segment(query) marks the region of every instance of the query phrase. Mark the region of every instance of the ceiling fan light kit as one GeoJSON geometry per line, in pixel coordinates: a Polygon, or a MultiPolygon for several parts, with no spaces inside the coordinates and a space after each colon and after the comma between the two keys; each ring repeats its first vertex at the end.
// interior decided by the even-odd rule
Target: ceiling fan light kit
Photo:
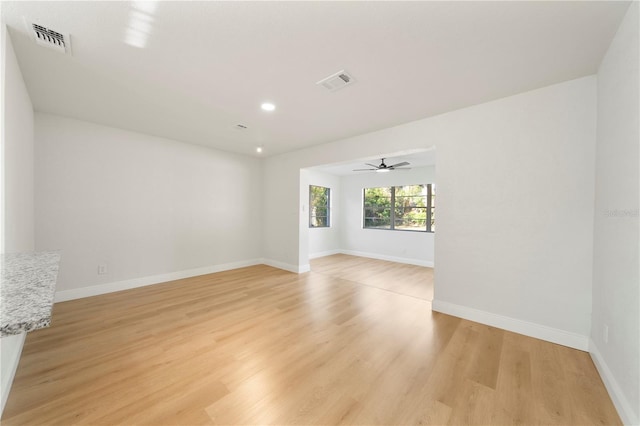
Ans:
{"type": "Polygon", "coordinates": [[[410,170],[410,168],[404,166],[410,165],[410,163],[406,161],[391,165],[386,165],[382,157],[380,165],[376,165],[368,163],[364,163],[372,168],[364,169],[355,169],[352,171],[373,171],[379,173],[384,173],[396,170],[410,170]]]}

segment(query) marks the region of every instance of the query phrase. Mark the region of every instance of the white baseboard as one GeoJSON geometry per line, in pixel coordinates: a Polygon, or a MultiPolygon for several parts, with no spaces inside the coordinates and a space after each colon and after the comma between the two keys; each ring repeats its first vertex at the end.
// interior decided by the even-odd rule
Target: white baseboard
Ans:
{"type": "Polygon", "coordinates": [[[434,267],[434,262],[430,261],[398,257],[366,252],[347,250],[339,250],[336,252],[348,255],[371,258],[380,260],[384,260],[394,262],[414,265],[428,267],[434,267]]]}
{"type": "MultiPolygon", "coordinates": [[[[250,260],[198,268],[174,272],[107,283],[56,292],[54,302],[60,302],[99,295],[146,286],[181,279],[261,264],[263,264],[295,273],[305,273],[311,270],[310,264],[295,265],[270,259],[254,259],[250,260]]],[[[381,255],[370,253],[341,250],[333,250],[328,252],[318,253],[316,257],[341,253],[359,256],[429,267],[433,267],[433,262],[429,262],[381,255]]]]}
{"type": "Polygon", "coordinates": [[[311,268],[311,266],[310,264],[306,264],[304,265],[300,265],[298,269],[298,273],[303,273],[310,272],[311,268]]]}
{"type": "Polygon", "coordinates": [[[622,420],[625,425],[636,425],[640,424],[640,418],[635,414],[631,404],[620,387],[615,377],[608,366],[598,348],[593,340],[589,338],[589,352],[611,398],[622,420]]]}
{"type": "Polygon", "coordinates": [[[26,336],[26,331],[17,335],[13,335],[2,337],[0,340],[0,359],[1,363],[0,386],[0,398],[1,402],[0,409],[0,418],[4,409],[19,362],[22,349],[23,348],[26,336]]]}
{"type": "Polygon", "coordinates": [[[295,265],[282,262],[270,259],[262,259],[261,263],[270,266],[280,269],[295,273],[304,273],[310,271],[310,264],[302,265],[295,265]]]}
{"type": "MultiPolygon", "coordinates": [[[[349,250],[339,249],[325,251],[309,254],[309,259],[313,259],[338,254],[343,254],[362,257],[414,265],[434,268],[434,261],[429,261],[391,256],[374,253],[349,250]]],[[[309,272],[311,269],[309,264],[301,265],[295,265],[269,259],[263,259],[263,263],[270,266],[296,273],[300,273],[309,272]]]]}
{"type": "Polygon", "coordinates": [[[313,254],[309,254],[309,259],[313,259],[332,255],[339,254],[343,253],[343,251],[338,249],[339,250],[332,250],[314,253],[313,254]]]}
{"type": "Polygon", "coordinates": [[[168,273],[102,284],[61,291],[56,292],[54,302],[60,302],[99,295],[151,285],[186,278],[240,268],[259,264],[263,263],[261,259],[249,260],[210,266],[168,273]]]}
{"type": "Polygon", "coordinates": [[[450,303],[438,300],[433,300],[432,305],[432,310],[491,326],[547,341],[569,347],[584,351],[588,351],[589,348],[588,337],[575,333],[509,317],[504,316],[460,305],[450,303]]]}

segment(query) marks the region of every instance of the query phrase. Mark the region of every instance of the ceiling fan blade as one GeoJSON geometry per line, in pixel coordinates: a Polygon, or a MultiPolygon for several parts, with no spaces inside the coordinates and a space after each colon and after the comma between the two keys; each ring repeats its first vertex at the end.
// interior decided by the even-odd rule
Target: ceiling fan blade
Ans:
{"type": "Polygon", "coordinates": [[[368,163],[366,163],[364,164],[375,168],[376,168],[376,169],[380,167],[377,165],[372,164],[368,163]]]}
{"type": "Polygon", "coordinates": [[[394,171],[409,170],[411,170],[411,168],[407,168],[401,167],[403,168],[395,168],[395,167],[393,168],[389,167],[394,171]]]}
{"type": "Polygon", "coordinates": [[[374,171],[378,169],[376,168],[372,169],[353,169],[353,171],[374,171]]]}
{"type": "Polygon", "coordinates": [[[393,165],[387,166],[390,167],[399,167],[407,165],[410,165],[410,163],[405,161],[406,162],[401,162],[393,165]]]}

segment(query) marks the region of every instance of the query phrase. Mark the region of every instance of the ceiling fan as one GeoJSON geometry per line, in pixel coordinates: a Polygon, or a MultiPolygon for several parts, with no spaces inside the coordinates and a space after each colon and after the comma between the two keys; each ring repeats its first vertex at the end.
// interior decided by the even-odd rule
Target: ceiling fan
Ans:
{"type": "Polygon", "coordinates": [[[365,163],[365,164],[372,167],[367,169],[355,169],[352,171],[373,171],[382,173],[391,171],[396,170],[410,170],[410,168],[402,167],[410,165],[410,163],[406,161],[391,165],[386,165],[383,157],[381,160],[381,164],[376,166],[375,164],[365,163]]]}

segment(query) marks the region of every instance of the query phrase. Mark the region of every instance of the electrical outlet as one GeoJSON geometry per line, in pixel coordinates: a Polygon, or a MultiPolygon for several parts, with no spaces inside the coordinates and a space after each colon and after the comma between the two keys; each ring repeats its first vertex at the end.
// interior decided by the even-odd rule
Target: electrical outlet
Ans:
{"type": "Polygon", "coordinates": [[[604,325],[603,330],[603,339],[604,343],[608,343],[609,335],[609,329],[608,325],[604,325]]]}
{"type": "Polygon", "coordinates": [[[97,270],[97,272],[100,276],[101,275],[107,274],[108,270],[107,268],[107,264],[99,264],[97,270]]]}

